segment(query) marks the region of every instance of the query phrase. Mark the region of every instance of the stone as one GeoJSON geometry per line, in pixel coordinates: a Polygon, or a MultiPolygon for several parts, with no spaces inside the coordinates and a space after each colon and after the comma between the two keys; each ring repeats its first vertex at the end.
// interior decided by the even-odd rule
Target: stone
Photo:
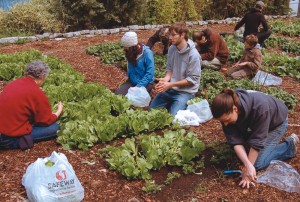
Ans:
{"type": "Polygon", "coordinates": [[[118,28],[114,28],[116,29],[111,29],[109,30],[111,34],[116,34],[120,32],[120,29],[118,28]]]}
{"type": "Polygon", "coordinates": [[[152,29],[152,26],[149,24],[148,24],[144,26],[144,29],[148,30],[152,29]]]}
{"type": "Polygon", "coordinates": [[[16,43],[17,42],[19,37],[8,37],[4,38],[1,38],[0,41],[1,44],[10,43],[16,43]]]}
{"type": "Polygon", "coordinates": [[[139,28],[139,26],[137,25],[129,25],[131,26],[126,26],[131,30],[138,30],[139,28]]]}

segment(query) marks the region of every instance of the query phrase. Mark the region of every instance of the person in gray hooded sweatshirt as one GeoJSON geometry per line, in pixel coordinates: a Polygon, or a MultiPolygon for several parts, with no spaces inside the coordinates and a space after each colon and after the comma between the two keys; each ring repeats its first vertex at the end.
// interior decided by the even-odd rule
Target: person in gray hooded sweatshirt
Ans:
{"type": "Polygon", "coordinates": [[[168,50],[168,54],[166,68],[166,74],[164,78],[156,78],[157,83],[154,88],[152,92],[157,94],[150,105],[149,110],[153,108],[167,108],[170,113],[174,115],[180,110],[186,109],[187,105],[187,101],[193,98],[198,91],[199,86],[200,82],[201,70],[201,57],[196,49],[193,41],[188,38],[188,30],[184,23],[174,23],[169,29],[170,34],[169,39],[172,44],[168,50]]]}

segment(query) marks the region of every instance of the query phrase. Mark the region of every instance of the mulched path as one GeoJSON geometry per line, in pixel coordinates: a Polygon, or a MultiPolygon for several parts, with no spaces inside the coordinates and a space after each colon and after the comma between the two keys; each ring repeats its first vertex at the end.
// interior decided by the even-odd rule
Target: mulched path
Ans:
{"type": "MultiPolygon", "coordinates": [[[[72,151],[64,151],[60,145],[55,142],[55,139],[50,141],[37,143],[33,149],[27,151],[13,150],[0,151],[0,201],[23,201],[27,199],[25,190],[21,183],[22,177],[30,163],[34,162],[38,158],[43,158],[49,156],[52,151],[61,152],[65,154],[72,165],[85,190],[85,196],[84,201],[163,201],[210,201],[295,201],[299,201],[299,194],[285,192],[262,184],[258,184],[249,190],[238,187],[239,178],[235,176],[226,176],[222,175],[222,168],[217,168],[213,166],[207,161],[206,167],[202,170],[202,174],[197,174],[183,175],[157,193],[152,195],[148,195],[141,190],[144,182],[140,180],[132,181],[127,180],[119,174],[109,170],[104,160],[99,157],[98,150],[106,146],[100,143],[87,152],[83,152],[78,150],[72,151]],[[91,165],[84,163],[84,161],[94,162],[96,164],[91,165]]],[[[122,34],[113,34],[115,35],[100,36],[88,38],[76,38],[59,41],[54,40],[34,42],[21,45],[11,45],[0,48],[0,52],[5,53],[10,53],[23,50],[34,49],[38,50],[48,55],[53,55],[70,64],[85,76],[85,80],[99,83],[104,85],[113,91],[117,89],[125,73],[112,65],[101,64],[98,58],[86,54],[84,49],[88,46],[103,43],[120,41],[122,34]]],[[[225,141],[220,125],[217,121],[212,120],[198,127],[191,127],[191,129],[197,133],[200,139],[206,143],[210,143],[218,141],[225,141]]],[[[300,108],[299,102],[294,111],[289,114],[289,128],[287,134],[295,133],[300,134],[299,126],[300,108]]],[[[289,92],[296,94],[298,99],[300,98],[300,83],[291,78],[285,77],[281,86],[279,87],[289,92]]],[[[156,183],[160,184],[164,182],[168,173],[176,171],[182,173],[180,168],[173,167],[166,167],[159,171],[152,173],[156,183]]],[[[217,32],[232,32],[234,25],[209,25],[210,28],[217,32]]],[[[140,41],[145,43],[154,31],[138,31],[138,36],[140,41]]],[[[296,157],[286,162],[290,163],[300,174],[300,154],[298,153],[296,157]]],[[[5,82],[0,82],[0,92],[6,84],[5,82]]],[[[158,44],[154,51],[161,51],[158,44]]],[[[203,29],[207,27],[193,27],[193,29],[203,29]]]]}

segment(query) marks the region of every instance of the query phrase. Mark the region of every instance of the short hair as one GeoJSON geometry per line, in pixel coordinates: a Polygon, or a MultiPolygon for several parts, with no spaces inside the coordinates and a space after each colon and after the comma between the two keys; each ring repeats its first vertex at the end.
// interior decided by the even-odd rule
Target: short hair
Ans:
{"type": "Polygon", "coordinates": [[[233,106],[236,106],[238,110],[238,113],[240,113],[240,103],[239,98],[236,92],[230,89],[224,89],[223,91],[214,98],[211,107],[211,111],[214,118],[219,118],[223,115],[225,114],[229,114],[233,112],[233,106]]]}
{"type": "Polygon", "coordinates": [[[26,76],[30,76],[37,79],[42,79],[43,77],[47,77],[50,71],[50,67],[45,63],[41,61],[32,61],[31,63],[27,64],[25,73],[23,74],[26,76]]]}
{"type": "Polygon", "coordinates": [[[262,10],[265,6],[263,2],[261,1],[257,1],[255,5],[255,8],[259,9],[261,12],[262,10]]]}
{"type": "Polygon", "coordinates": [[[245,38],[245,42],[248,43],[251,47],[255,47],[257,45],[258,41],[258,37],[252,34],[251,35],[247,35],[245,38]]]}
{"type": "Polygon", "coordinates": [[[199,40],[202,40],[202,37],[205,36],[204,32],[202,31],[195,31],[194,30],[193,35],[192,37],[193,41],[199,40]]]}
{"type": "Polygon", "coordinates": [[[185,35],[184,38],[187,42],[188,40],[188,32],[189,32],[187,27],[186,27],[185,23],[180,22],[178,23],[174,23],[169,29],[170,34],[173,30],[174,31],[180,35],[184,34],[185,35]]]}

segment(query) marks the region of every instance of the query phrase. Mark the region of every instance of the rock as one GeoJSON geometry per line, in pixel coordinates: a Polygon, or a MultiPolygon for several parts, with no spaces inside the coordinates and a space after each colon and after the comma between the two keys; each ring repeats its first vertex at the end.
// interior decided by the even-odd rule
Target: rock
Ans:
{"type": "Polygon", "coordinates": [[[70,38],[74,36],[74,32],[67,32],[69,33],[65,33],[64,32],[63,37],[68,38],[70,38]]]}
{"type": "Polygon", "coordinates": [[[129,31],[129,28],[127,27],[121,27],[120,30],[120,32],[125,32],[129,31]]]}
{"type": "Polygon", "coordinates": [[[102,34],[102,30],[94,30],[94,34],[97,35],[101,35],[102,34]]]}
{"type": "Polygon", "coordinates": [[[120,29],[118,28],[114,28],[116,29],[111,29],[109,30],[111,34],[116,34],[120,32],[120,29]]]}
{"type": "Polygon", "coordinates": [[[82,30],[80,31],[81,35],[86,35],[90,34],[90,30],[82,30]]]}
{"type": "Polygon", "coordinates": [[[0,41],[1,44],[10,43],[16,43],[18,41],[18,37],[9,37],[5,38],[1,38],[0,41]]]}
{"type": "Polygon", "coordinates": [[[148,30],[152,29],[152,26],[149,24],[148,24],[144,26],[144,29],[148,30]]]}
{"type": "Polygon", "coordinates": [[[126,26],[131,30],[138,30],[139,28],[139,26],[137,25],[129,25],[131,26],[126,26]]]}
{"type": "Polygon", "coordinates": [[[102,34],[100,35],[106,35],[110,34],[110,30],[108,29],[102,29],[102,34]]]}

